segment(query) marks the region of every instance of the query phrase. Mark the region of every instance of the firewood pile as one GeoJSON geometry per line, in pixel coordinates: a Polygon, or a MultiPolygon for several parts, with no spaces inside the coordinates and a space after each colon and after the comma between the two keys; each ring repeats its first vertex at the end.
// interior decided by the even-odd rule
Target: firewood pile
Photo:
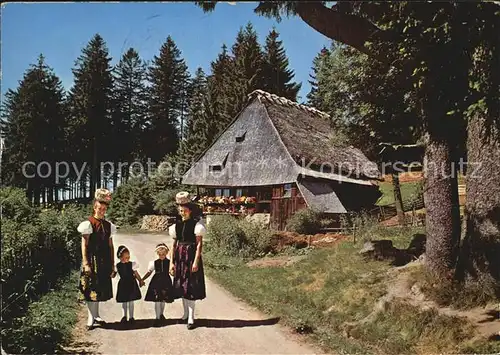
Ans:
{"type": "Polygon", "coordinates": [[[172,224],[174,220],[174,217],[167,216],[163,215],[147,215],[143,217],[141,228],[142,230],[155,231],[166,231],[168,230],[168,226],[172,224]]]}

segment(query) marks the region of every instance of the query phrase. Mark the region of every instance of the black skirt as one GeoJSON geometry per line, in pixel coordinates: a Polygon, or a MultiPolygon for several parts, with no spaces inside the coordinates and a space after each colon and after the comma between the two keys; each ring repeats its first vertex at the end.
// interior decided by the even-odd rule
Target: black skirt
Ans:
{"type": "Polygon", "coordinates": [[[111,274],[112,270],[105,262],[101,262],[94,260],[97,258],[92,258],[90,265],[91,270],[90,274],[86,274],[83,270],[81,270],[78,288],[80,291],[80,299],[87,301],[93,301],[98,302],[107,301],[113,298],[111,274]]]}
{"type": "Polygon", "coordinates": [[[155,273],[152,278],[147,290],[145,298],[145,301],[154,302],[161,302],[172,303],[174,299],[172,280],[169,274],[169,260],[167,259],[162,260],[158,259],[155,262],[155,273]]]}
{"type": "Polygon", "coordinates": [[[118,284],[118,288],[116,297],[116,301],[120,303],[133,301],[141,299],[142,297],[138,283],[137,279],[134,277],[134,273],[131,262],[125,263],[117,263],[117,271],[120,278],[118,284]]]}
{"type": "Polygon", "coordinates": [[[174,284],[175,298],[183,298],[191,300],[201,300],[206,298],[206,291],[204,274],[202,258],[200,257],[198,265],[198,271],[193,273],[192,268],[196,253],[196,243],[178,243],[174,251],[174,255],[175,273],[173,285],[174,284]]]}

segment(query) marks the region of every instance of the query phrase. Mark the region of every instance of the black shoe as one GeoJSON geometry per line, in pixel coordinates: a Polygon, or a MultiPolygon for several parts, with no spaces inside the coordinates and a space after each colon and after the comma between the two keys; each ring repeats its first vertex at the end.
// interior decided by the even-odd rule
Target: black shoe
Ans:
{"type": "Polygon", "coordinates": [[[95,329],[95,327],[93,323],[92,325],[88,326],[87,324],[87,327],[86,325],[87,331],[91,331],[91,330],[95,329]]]}
{"type": "Polygon", "coordinates": [[[135,321],[136,320],[132,317],[130,318],[129,319],[129,323],[134,323],[135,321]]]}
{"type": "Polygon", "coordinates": [[[127,321],[127,317],[124,316],[124,318],[123,316],[120,322],[121,323],[126,323],[127,321]]]}
{"type": "Polygon", "coordinates": [[[162,314],[159,319],[159,320],[163,322],[167,320],[166,319],[164,315],[162,314]]]}
{"type": "Polygon", "coordinates": [[[187,325],[187,329],[190,330],[194,329],[195,327],[196,326],[192,323],[188,323],[187,325]]]}

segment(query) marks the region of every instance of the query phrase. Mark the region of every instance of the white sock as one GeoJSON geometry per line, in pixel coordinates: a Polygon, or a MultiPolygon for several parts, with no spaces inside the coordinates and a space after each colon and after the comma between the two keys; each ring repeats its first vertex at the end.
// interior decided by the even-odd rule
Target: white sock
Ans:
{"type": "Polygon", "coordinates": [[[94,302],[94,317],[96,321],[102,321],[102,319],[99,314],[99,303],[101,302],[94,302]]]}
{"type": "Polygon", "coordinates": [[[160,315],[163,315],[164,313],[165,306],[165,302],[161,301],[163,302],[160,302],[160,315]]]}
{"type": "Polygon", "coordinates": [[[195,301],[196,300],[187,300],[188,304],[188,323],[193,325],[194,321],[195,301]]]}
{"type": "Polygon", "coordinates": [[[87,326],[92,326],[94,322],[94,315],[93,304],[94,302],[87,301],[88,313],[88,317],[87,326]]]}
{"type": "Polygon", "coordinates": [[[129,314],[130,318],[134,318],[134,303],[135,302],[132,301],[128,302],[129,310],[129,314]]]}
{"type": "Polygon", "coordinates": [[[160,302],[155,302],[155,307],[156,319],[159,319],[160,318],[161,310],[161,306],[160,302]]]}
{"type": "Polygon", "coordinates": [[[124,302],[122,303],[123,315],[125,317],[127,317],[127,306],[128,302],[124,302]]]}
{"type": "Polygon", "coordinates": [[[184,311],[182,318],[182,320],[184,320],[188,319],[188,300],[184,298],[182,298],[183,307],[184,311]]]}

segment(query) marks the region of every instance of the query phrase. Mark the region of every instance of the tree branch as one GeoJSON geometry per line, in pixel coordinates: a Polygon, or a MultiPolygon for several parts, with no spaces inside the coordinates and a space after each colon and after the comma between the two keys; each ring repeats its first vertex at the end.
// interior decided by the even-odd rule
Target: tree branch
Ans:
{"type": "Polygon", "coordinates": [[[383,62],[387,62],[387,57],[383,57],[372,52],[366,45],[366,41],[380,40],[389,41],[388,34],[378,28],[367,20],[355,15],[345,14],[329,8],[325,6],[320,2],[297,2],[296,13],[306,23],[314,29],[327,37],[352,47],[369,56],[377,59],[383,62]]]}

